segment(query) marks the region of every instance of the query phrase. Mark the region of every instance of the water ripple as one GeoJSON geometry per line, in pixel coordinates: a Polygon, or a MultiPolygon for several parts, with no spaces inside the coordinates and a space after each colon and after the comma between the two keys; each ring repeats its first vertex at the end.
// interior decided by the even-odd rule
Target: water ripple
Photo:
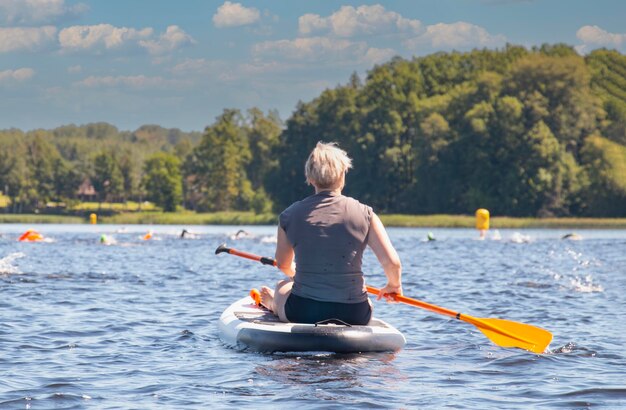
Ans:
{"type": "MultiPolygon", "coordinates": [[[[321,408],[466,408],[473,409],[626,407],[624,374],[626,335],[623,318],[626,314],[625,231],[589,231],[578,242],[560,241],[563,232],[546,230],[515,232],[501,229],[501,241],[476,241],[473,230],[436,230],[437,243],[423,242],[427,229],[389,229],[403,262],[405,295],[478,317],[497,317],[548,328],[555,336],[551,350],[543,356],[495,346],[471,324],[410,306],[375,302],[375,314],[402,330],[407,338],[406,348],[396,354],[258,354],[226,348],[217,335],[216,323],[225,306],[262,284],[272,284],[280,277],[274,269],[226,255],[216,256],[206,249],[229,239],[240,227],[184,227],[199,235],[196,240],[179,240],[180,227],[132,227],[51,225],[37,228],[55,238],[55,242],[28,246],[11,241],[0,241],[0,350],[0,408],[224,408],[243,407],[316,409],[321,408]],[[116,245],[101,246],[98,239],[102,233],[115,234],[116,245]],[[162,240],[147,242],[138,238],[151,228],[162,240]]],[[[251,237],[233,242],[241,249],[264,255],[273,255],[275,227],[246,227],[251,237]]],[[[384,274],[370,251],[363,262],[369,285],[384,285],[384,274]]]]}

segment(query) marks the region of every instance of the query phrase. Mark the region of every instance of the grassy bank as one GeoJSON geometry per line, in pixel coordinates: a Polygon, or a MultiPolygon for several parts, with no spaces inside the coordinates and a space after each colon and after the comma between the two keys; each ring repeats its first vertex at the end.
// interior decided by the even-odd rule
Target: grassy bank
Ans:
{"type": "Polygon", "coordinates": [[[183,212],[170,213],[156,212],[141,212],[139,213],[124,213],[112,216],[99,218],[102,223],[119,224],[165,224],[188,225],[272,225],[277,223],[277,216],[272,214],[256,214],[252,212],[227,212],[205,213],[183,212]]]}
{"type": "MultiPolygon", "coordinates": [[[[273,225],[277,223],[277,216],[273,214],[255,214],[251,212],[232,212],[200,213],[188,212],[166,213],[156,211],[152,212],[134,212],[122,213],[111,216],[102,216],[98,217],[98,223],[111,224],[156,224],[197,225],[273,225]]],[[[589,228],[626,229],[626,218],[531,218],[491,217],[491,229],[506,228],[522,229],[527,228],[549,228],[580,229],[589,228]]],[[[475,224],[475,217],[468,215],[402,215],[393,214],[380,216],[386,226],[406,227],[443,228],[473,228],[475,224]]],[[[75,216],[43,215],[38,214],[0,214],[0,223],[88,223],[87,218],[75,216]]]]}
{"type": "MultiPolygon", "coordinates": [[[[587,228],[626,229],[626,218],[526,218],[504,217],[493,217],[489,220],[491,229],[508,228],[522,229],[527,228],[574,228],[583,229],[587,228]]],[[[465,228],[475,228],[475,217],[467,215],[381,215],[381,219],[386,226],[411,227],[465,228]]]]}
{"type": "Polygon", "coordinates": [[[86,219],[81,217],[75,216],[52,215],[32,214],[0,214],[0,223],[6,224],[7,223],[39,224],[64,224],[62,223],[72,224],[87,223],[86,219]]]}

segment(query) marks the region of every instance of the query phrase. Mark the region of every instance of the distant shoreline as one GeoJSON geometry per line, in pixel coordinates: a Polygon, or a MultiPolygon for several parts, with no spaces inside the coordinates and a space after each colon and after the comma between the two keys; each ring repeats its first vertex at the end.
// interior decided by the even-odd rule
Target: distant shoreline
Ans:
{"type": "MultiPolygon", "coordinates": [[[[120,213],[112,216],[102,216],[98,218],[98,224],[118,224],[123,225],[146,224],[181,225],[277,225],[277,214],[255,214],[251,212],[228,212],[206,213],[181,212],[173,213],[150,212],[120,213]]],[[[579,218],[575,217],[561,218],[524,218],[495,216],[491,218],[491,229],[501,229],[514,228],[518,229],[531,228],[578,229],[626,229],[626,218],[579,218]]],[[[384,224],[389,227],[455,228],[475,228],[475,217],[471,215],[409,215],[389,214],[380,216],[384,224]]],[[[38,214],[0,214],[0,223],[5,224],[89,224],[88,217],[38,214]]]]}

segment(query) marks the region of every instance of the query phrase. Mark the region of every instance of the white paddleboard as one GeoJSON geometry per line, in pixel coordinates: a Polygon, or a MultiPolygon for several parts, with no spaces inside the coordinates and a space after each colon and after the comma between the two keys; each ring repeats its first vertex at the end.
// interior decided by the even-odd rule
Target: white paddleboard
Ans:
{"type": "Polygon", "coordinates": [[[248,296],[236,301],[224,311],[219,320],[219,329],[220,337],[227,345],[238,348],[261,352],[302,352],[311,351],[344,353],[361,352],[381,352],[398,351],[405,345],[406,340],[402,333],[392,326],[381,320],[373,318],[367,326],[334,324],[312,324],[286,323],[279,321],[278,317],[266,309],[255,304],[252,298],[248,296]]]}

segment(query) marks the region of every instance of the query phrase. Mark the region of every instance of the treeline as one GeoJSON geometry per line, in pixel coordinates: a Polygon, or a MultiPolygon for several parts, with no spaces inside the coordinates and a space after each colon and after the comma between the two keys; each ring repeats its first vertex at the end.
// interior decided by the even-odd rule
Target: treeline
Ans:
{"type": "Polygon", "coordinates": [[[143,188],[144,164],[150,156],[161,152],[184,158],[198,142],[203,134],[199,132],[186,133],[176,129],[167,129],[154,125],[145,125],[133,132],[121,131],[114,126],[106,123],[95,123],[82,126],[69,125],[49,130],[40,129],[28,132],[12,129],[0,131],[0,192],[11,199],[6,211],[17,213],[29,213],[43,209],[50,202],[74,204],[82,199],[97,201],[124,201],[145,199],[146,193],[143,188]]]}
{"type": "Polygon", "coordinates": [[[275,111],[266,114],[254,108],[244,114],[237,110],[226,110],[204,133],[167,129],[154,125],[146,125],[133,132],[121,131],[107,123],[63,126],[52,130],[37,130],[26,132],[14,129],[0,131],[0,191],[11,200],[6,212],[29,213],[40,211],[51,206],[58,210],[60,204],[68,208],[80,201],[114,202],[150,200],[166,211],[174,211],[181,207],[198,211],[241,210],[272,211],[272,203],[264,189],[266,171],[278,164],[271,151],[275,148],[283,125],[275,111]]]}
{"type": "Polygon", "coordinates": [[[614,51],[598,50],[582,58],[569,46],[557,44],[531,49],[510,45],[501,50],[477,50],[467,53],[440,53],[408,60],[398,58],[370,70],[364,80],[353,74],[346,84],[327,90],[310,102],[300,102],[284,124],[275,112],[225,110],[201,135],[147,125],[133,132],[123,132],[108,124],[93,124],[27,132],[10,130],[0,131],[0,188],[10,199],[12,212],[31,212],[52,201],[70,203],[84,199],[87,180],[99,201],[151,200],[168,212],[181,207],[198,211],[240,210],[277,211],[312,192],[304,183],[303,164],[316,141],[337,141],[354,159],[354,169],[348,174],[345,192],[373,206],[378,211],[392,213],[470,213],[483,206],[500,215],[523,216],[626,216],[626,56],[614,51]]]}
{"type": "Polygon", "coordinates": [[[269,185],[272,196],[282,207],[306,194],[301,165],[316,140],[337,141],[354,158],[354,169],[348,175],[346,192],[385,212],[421,214],[438,213],[469,213],[484,206],[495,214],[517,216],[626,216],[626,57],[615,51],[598,50],[585,57],[579,56],[570,46],[558,44],[529,49],[510,45],[501,50],[477,50],[467,53],[439,53],[407,61],[398,58],[371,70],[363,83],[354,75],[347,84],[326,91],[309,103],[300,103],[288,121],[277,148],[282,183],[269,185]]]}

